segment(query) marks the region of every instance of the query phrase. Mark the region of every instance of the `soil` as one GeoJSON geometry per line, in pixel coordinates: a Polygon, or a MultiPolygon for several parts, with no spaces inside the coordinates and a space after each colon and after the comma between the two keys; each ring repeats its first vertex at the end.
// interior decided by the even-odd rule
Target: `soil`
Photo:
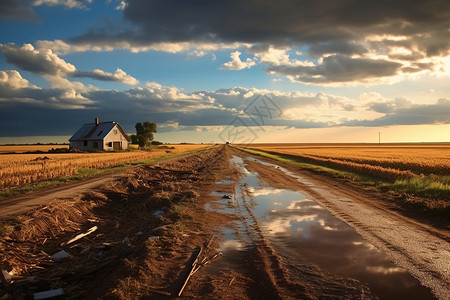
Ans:
{"type": "MultiPolygon", "coordinates": [[[[233,228],[235,221],[245,219],[245,215],[232,215],[206,209],[205,205],[214,205],[212,201],[218,198],[211,193],[235,194],[234,188],[240,177],[239,171],[230,164],[231,155],[237,155],[247,159],[249,155],[228,146],[218,146],[209,150],[151,165],[139,166],[105,182],[94,190],[85,186],[84,193],[65,194],[65,199],[49,203],[25,214],[2,221],[12,229],[0,239],[1,262],[0,269],[11,273],[14,280],[0,282],[0,299],[29,299],[37,292],[59,288],[65,289],[63,299],[166,299],[177,298],[180,293],[183,298],[218,299],[377,299],[365,285],[353,279],[328,273],[307,261],[290,262],[277,252],[261,232],[256,222],[245,228],[250,241],[249,246],[239,250],[232,259],[222,256],[220,246],[224,237],[224,228],[233,228]],[[66,258],[55,261],[50,256],[62,250],[70,255],[66,258]],[[71,243],[66,243],[81,233],[86,233],[95,226],[97,230],[71,243]],[[223,180],[228,180],[234,184],[217,184],[223,180]]],[[[442,221],[425,220],[417,214],[399,208],[393,201],[397,196],[370,190],[351,182],[342,181],[277,163],[304,178],[302,182],[274,168],[246,159],[248,169],[257,171],[262,179],[272,187],[299,190],[314,198],[334,214],[352,226],[362,236],[384,251],[432,290],[436,297],[443,299],[449,298],[449,226],[442,221]]]]}

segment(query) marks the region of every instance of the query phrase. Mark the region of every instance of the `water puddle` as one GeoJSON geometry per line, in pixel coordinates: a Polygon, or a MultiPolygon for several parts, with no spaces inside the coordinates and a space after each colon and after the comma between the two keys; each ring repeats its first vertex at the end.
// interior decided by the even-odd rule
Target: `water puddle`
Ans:
{"type": "MultiPolygon", "coordinates": [[[[368,285],[372,292],[381,299],[434,299],[430,291],[424,287],[405,270],[396,266],[386,258],[384,254],[379,251],[354,231],[349,225],[338,219],[312,199],[308,199],[304,194],[292,190],[276,189],[261,183],[257,173],[248,171],[242,158],[233,155],[231,162],[238,168],[242,175],[240,182],[236,186],[234,195],[217,192],[214,195],[220,198],[208,205],[207,209],[241,216],[246,219],[245,223],[238,224],[233,228],[224,228],[222,245],[220,251],[229,257],[246,248],[248,244],[259,237],[253,234],[255,226],[259,226],[263,235],[274,247],[278,252],[292,262],[306,260],[331,273],[348,276],[368,285]]],[[[276,165],[258,161],[266,165],[279,169],[284,172],[290,172],[276,165]]],[[[298,176],[291,174],[300,180],[305,181],[298,176]]]]}

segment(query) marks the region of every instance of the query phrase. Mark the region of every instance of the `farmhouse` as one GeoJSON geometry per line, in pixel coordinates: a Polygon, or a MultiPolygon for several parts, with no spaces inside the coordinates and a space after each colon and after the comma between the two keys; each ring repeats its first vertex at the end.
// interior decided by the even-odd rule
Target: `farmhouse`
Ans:
{"type": "Polygon", "coordinates": [[[86,123],[69,139],[70,143],[70,150],[95,151],[106,151],[128,149],[128,144],[131,140],[121,126],[117,123],[113,121],[107,122],[99,122],[99,118],[95,118],[95,123],[86,123]]]}

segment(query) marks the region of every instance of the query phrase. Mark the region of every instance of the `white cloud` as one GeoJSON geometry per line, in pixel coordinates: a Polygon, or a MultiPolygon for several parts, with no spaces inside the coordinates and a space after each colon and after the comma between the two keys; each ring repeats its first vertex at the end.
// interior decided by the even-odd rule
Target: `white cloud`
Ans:
{"type": "Polygon", "coordinates": [[[139,81],[135,78],[127,74],[126,72],[119,68],[118,67],[114,73],[112,73],[106,72],[102,70],[98,69],[94,69],[93,71],[78,71],[70,74],[70,76],[77,77],[87,77],[99,80],[106,81],[112,81],[119,82],[130,85],[135,85],[139,83],[139,81]]]}
{"type": "Polygon", "coordinates": [[[61,54],[65,54],[73,52],[81,52],[92,51],[96,52],[111,51],[122,49],[128,50],[133,53],[136,53],[152,51],[160,51],[170,53],[177,53],[186,52],[189,54],[202,54],[211,51],[230,49],[237,49],[242,47],[247,48],[251,46],[251,44],[245,43],[218,43],[196,42],[161,42],[141,44],[128,41],[102,42],[76,42],[70,43],[60,40],[41,40],[36,42],[36,45],[41,48],[51,49],[56,53],[61,54]]]}
{"type": "Polygon", "coordinates": [[[85,94],[93,89],[78,82],[71,82],[61,77],[46,75],[47,79],[51,84],[51,88],[41,88],[29,83],[28,80],[24,79],[18,71],[12,70],[0,71],[0,100],[5,104],[4,108],[6,109],[10,103],[15,104],[28,105],[33,108],[38,107],[45,109],[72,110],[84,109],[95,104],[95,101],[88,98],[85,94]]]}
{"type": "Polygon", "coordinates": [[[44,5],[53,6],[64,6],[70,8],[86,8],[86,5],[92,3],[92,0],[35,0],[33,3],[34,6],[44,5]]]}
{"type": "Polygon", "coordinates": [[[98,89],[93,86],[89,85],[90,86],[87,86],[82,83],[78,81],[71,81],[66,78],[58,76],[44,75],[43,77],[49,82],[52,88],[63,90],[71,90],[71,89],[84,93],[98,89]]]}
{"type": "Polygon", "coordinates": [[[240,70],[254,66],[256,62],[250,58],[247,58],[245,62],[241,61],[240,56],[242,53],[238,51],[236,51],[231,53],[231,61],[224,63],[221,67],[221,69],[226,70],[240,70]]]}
{"type": "Polygon", "coordinates": [[[8,62],[16,65],[21,69],[41,74],[61,75],[76,71],[75,66],[66,62],[62,59],[50,49],[36,49],[30,44],[25,44],[21,47],[11,43],[6,45],[0,44],[0,51],[4,53],[8,62]]]}
{"type": "Polygon", "coordinates": [[[125,0],[124,2],[123,0],[114,8],[117,10],[123,10],[125,9],[127,4],[125,0]]]}
{"type": "Polygon", "coordinates": [[[59,55],[63,54],[67,54],[73,52],[77,52],[94,51],[92,46],[88,44],[78,45],[69,44],[61,40],[56,40],[52,41],[46,40],[40,40],[36,42],[36,44],[37,48],[42,49],[52,49],[53,52],[59,54],[59,55]]]}
{"type": "Polygon", "coordinates": [[[29,88],[38,89],[38,87],[29,83],[28,80],[24,79],[19,72],[15,70],[11,70],[3,71],[0,70],[0,84],[6,87],[8,87],[14,89],[29,88]]]}
{"type": "MultiPolygon", "coordinates": [[[[73,77],[88,77],[99,80],[121,82],[130,85],[135,85],[139,83],[139,81],[118,67],[114,73],[110,73],[99,69],[95,69],[92,71],[78,71],[74,65],[69,63],[62,59],[50,49],[43,47],[48,44],[41,44],[39,48],[35,48],[30,44],[24,44],[21,48],[14,44],[0,44],[0,51],[4,53],[8,62],[13,64],[23,70],[30,71],[41,75],[48,76],[64,77],[68,76],[73,77]]],[[[59,43],[57,44],[64,45],[64,43],[59,43]]]]}
{"type": "Polygon", "coordinates": [[[291,49],[289,48],[274,48],[273,46],[269,46],[267,50],[255,53],[255,56],[259,57],[259,58],[262,63],[267,63],[273,65],[278,65],[287,64],[291,63],[289,55],[287,52],[291,49]]]}

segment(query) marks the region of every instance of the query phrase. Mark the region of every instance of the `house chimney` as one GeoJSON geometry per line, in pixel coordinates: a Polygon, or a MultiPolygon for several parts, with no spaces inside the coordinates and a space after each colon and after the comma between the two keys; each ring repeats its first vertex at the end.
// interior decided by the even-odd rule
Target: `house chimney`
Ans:
{"type": "Polygon", "coordinates": [[[95,118],[95,126],[98,126],[99,124],[99,118],[97,118],[99,117],[95,118]]]}

